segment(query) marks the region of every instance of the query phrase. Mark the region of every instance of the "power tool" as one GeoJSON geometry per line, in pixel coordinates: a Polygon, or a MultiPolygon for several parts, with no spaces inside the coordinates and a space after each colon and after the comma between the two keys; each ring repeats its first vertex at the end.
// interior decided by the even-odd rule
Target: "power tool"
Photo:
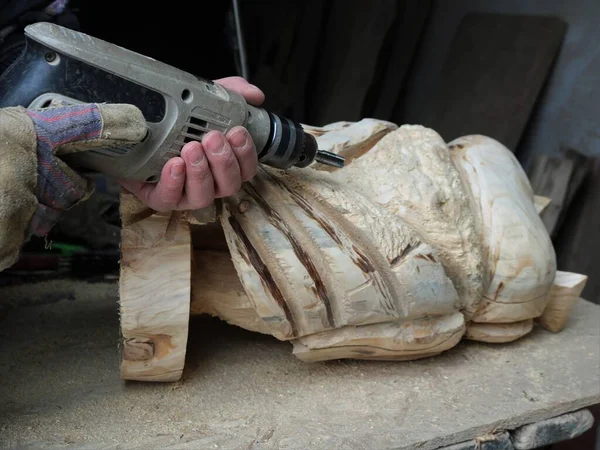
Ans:
{"type": "Polygon", "coordinates": [[[179,155],[182,148],[189,141],[200,140],[209,130],[218,130],[224,133],[235,126],[241,125],[247,129],[255,142],[260,163],[283,170],[293,167],[305,168],[315,161],[329,166],[344,167],[344,158],[334,153],[319,150],[316,139],[305,131],[299,123],[268,111],[248,104],[241,95],[207,79],[191,74],[159,61],[86,34],[51,23],[39,22],[25,27],[25,50],[0,78],[0,107],[21,106],[28,108],[46,107],[56,100],[65,104],[88,103],[125,103],[137,106],[142,112],[148,124],[148,133],[142,142],[134,146],[106,148],[64,155],[63,159],[70,164],[118,178],[150,182],[158,182],[163,165],[171,158],[179,155]]]}

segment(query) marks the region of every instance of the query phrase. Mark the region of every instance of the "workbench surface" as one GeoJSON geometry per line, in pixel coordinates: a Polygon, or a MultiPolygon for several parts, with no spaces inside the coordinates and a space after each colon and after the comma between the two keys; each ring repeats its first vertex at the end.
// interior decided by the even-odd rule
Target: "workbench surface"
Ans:
{"type": "Polygon", "coordinates": [[[442,355],[425,360],[398,363],[343,361],[310,364],[299,361],[291,354],[291,345],[268,336],[247,332],[212,318],[193,318],[184,380],[173,384],[124,383],[119,376],[117,285],[56,282],[26,287],[0,288],[0,295],[13,301],[30,300],[32,304],[11,310],[0,324],[0,448],[115,448],[348,449],[394,449],[407,448],[432,449],[481,436],[496,429],[508,429],[600,403],[600,306],[580,300],[565,331],[555,334],[539,329],[516,343],[488,345],[466,341],[442,355]]]}

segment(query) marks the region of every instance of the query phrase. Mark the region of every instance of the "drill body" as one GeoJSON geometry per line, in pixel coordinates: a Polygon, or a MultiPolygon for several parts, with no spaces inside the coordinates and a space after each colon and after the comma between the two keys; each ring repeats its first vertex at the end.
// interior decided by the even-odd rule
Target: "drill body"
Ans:
{"type": "Polygon", "coordinates": [[[182,148],[188,141],[199,140],[210,130],[225,132],[238,125],[246,127],[255,142],[260,163],[284,170],[294,167],[308,167],[314,160],[342,168],[344,159],[332,153],[319,151],[315,138],[304,131],[301,125],[293,121],[248,104],[242,96],[211,81],[99,39],[54,24],[41,22],[25,27],[26,46],[22,54],[0,79],[0,107],[17,106],[32,108],[44,107],[55,101],[66,103],[126,103],[135,105],[141,110],[148,124],[148,134],[141,143],[130,147],[107,148],[71,154],[63,157],[68,163],[119,178],[149,182],[158,182],[163,165],[171,158],[179,155],[182,148]]]}

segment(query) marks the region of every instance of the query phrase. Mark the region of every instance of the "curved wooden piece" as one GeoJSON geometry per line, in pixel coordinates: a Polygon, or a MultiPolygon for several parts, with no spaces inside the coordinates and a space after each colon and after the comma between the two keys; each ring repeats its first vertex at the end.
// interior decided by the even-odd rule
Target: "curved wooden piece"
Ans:
{"type": "Polygon", "coordinates": [[[304,337],[293,341],[293,354],[303,361],[313,362],[337,359],[381,360],[405,361],[425,358],[439,354],[455,346],[461,339],[465,331],[464,315],[459,312],[451,315],[422,319],[366,325],[357,327],[347,327],[304,337]]]}
{"type": "Polygon", "coordinates": [[[488,270],[493,275],[483,295],[483,299],[472,321],[486,323],[508,323],[538,317],[546,307],[549,291],[556,273],[556,257],[549,235],[534,206],[534,195],[525,173],[512,152],[493,139],[483,136],[466,136],[449,143],[450,154],[458,169],[465,188],[469,190],[474,214],[479,224],[488,270]]]}
{"type": "Polygon", "coordinates": [[[184,368],[190,314],[191,242],[188,223],[178,211],[171,214],[159,214],[145,208],[130,193],[122,192],[121,199],[122,235],[119,289],[120,305],[120,320],[122,340],[122,353],[121,376],[126,380],[161,381],[178,381],[184,368]]]}

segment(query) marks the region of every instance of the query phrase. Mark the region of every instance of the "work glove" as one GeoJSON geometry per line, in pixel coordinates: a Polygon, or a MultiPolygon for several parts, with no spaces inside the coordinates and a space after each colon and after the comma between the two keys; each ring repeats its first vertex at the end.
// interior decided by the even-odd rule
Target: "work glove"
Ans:
{"type": "Polygon", "coordinates": [[[32,236],[45,236],[57,222],[62,212],[87,199],[93,192],[93,183],[76,172],[61,159],[61,155],[116,145],[135,144],[144,138],[147,130],[144,118],[140,110],[134,106],[122,104],[87,104],[67,106],[57,104],[43,109],[26,109],[22,107],[11,107],[0,109],[0,271],[16,263],[21,246],[32,236]]]}

